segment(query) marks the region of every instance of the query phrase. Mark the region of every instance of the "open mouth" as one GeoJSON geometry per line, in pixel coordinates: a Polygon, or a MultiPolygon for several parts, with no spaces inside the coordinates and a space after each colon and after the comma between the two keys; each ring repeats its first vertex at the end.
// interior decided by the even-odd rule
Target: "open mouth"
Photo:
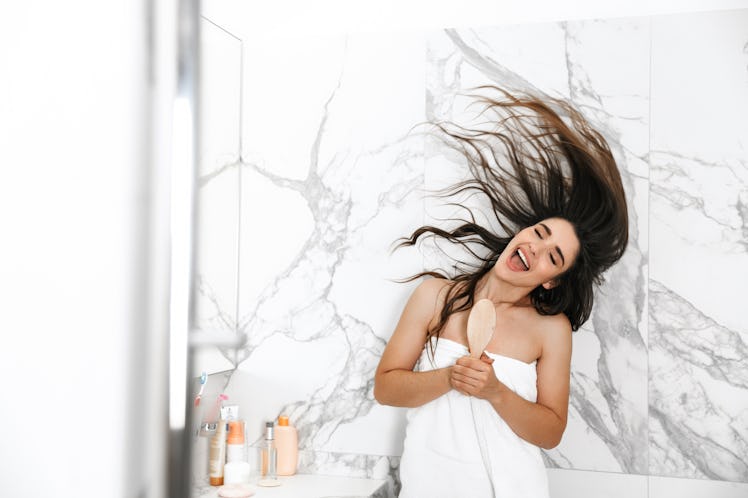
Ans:
{"type": "Polygon", "coordinates": [[[529,264],[526,257],[523,252],[519,249],[518,248],[517,252],[525,268],[525,271],[529,270],[529,264]]]}
{"type": "Polygon", "coordinates": [[[512,256],[512,265],[519,270],[524,271],[528,271],[530,267],[529,268],[529,263],[527,258],[521,249],[518,248],[512,256]]]}

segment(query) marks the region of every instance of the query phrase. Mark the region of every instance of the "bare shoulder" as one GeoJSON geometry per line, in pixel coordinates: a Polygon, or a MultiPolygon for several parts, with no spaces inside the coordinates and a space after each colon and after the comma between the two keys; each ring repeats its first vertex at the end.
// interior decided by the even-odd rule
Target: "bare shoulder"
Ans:
{"type": "Polygon", "coordinates": [[[433,297],[437,297],[446,288],[454,282],[448,279],[438,278],[427,278],[422,281],[417,287],[415,292],[420,292],[428,295],[433,297]]]}
{"type": "Polygon", "coordinates": [[[554,315],[543,315],[537,314],[537,316],[544,329],[550,332],[553,331],[556,333],[571,333],[572,328],[569,319],[562,313],[554,315]]]}
{"type": "Polygon", "coordinates": [[[443,305],[447,291],[453,282],[450,280],[439,278],[428,278],[419,284],[414,291],[411,298],[416,306],[428,315],[429,320],[443,305]]]}
{"type": "Polygon", "coordinates": [[[540,335],[542,346],[541,358],[551,352],[561,355],[565,357],[570,357],[572,340],[572,328],[569,319],[562,313],[554,315],[538,315],[537,318],[539,327],[537,329],[540,335]]]}

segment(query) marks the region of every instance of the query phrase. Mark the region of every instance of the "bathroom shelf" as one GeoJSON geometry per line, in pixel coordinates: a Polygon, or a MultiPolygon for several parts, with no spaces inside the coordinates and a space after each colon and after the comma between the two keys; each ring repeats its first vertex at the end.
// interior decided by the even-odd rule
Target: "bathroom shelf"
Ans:
{"type": "MultiPolygon", "coordinates": [[[[313,498],[336,497],[349,497],[364,498],[382,496],[382,490],[387,481],[383,479],[372,479],[304,474],[299,474],[294,476],[278,478],[283,482],[280,486],[268,488],[256,486],[253,498],[313,498]]],[[[193,494],[194,498],[216,498],[218,488],[205,485],[195,489],[193,494]]]]}

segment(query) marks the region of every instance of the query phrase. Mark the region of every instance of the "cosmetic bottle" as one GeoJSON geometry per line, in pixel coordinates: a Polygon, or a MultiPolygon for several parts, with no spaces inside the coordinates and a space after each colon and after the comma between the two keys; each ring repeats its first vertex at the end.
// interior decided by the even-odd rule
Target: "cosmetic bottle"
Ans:
{"type": "Polygon", "coordinates": [[[261,448],[261,476],[269,480],[275,480],[277,473],[276,469],[277,457],[274,436],[274,423],[270,420],[266,425],[265,437],[263,445],[261,448]]]}
{"type": "Polygon", "coordinates": [[[226,462],[247,461],[245,449],[244,422],[239,420],[233,420],[228,422],[228,434],[226,450],[226,462]]]}
{"type": "Polygon", "coordinates": [[[239,420],[239,405],[227,405],[220,408],[221,417],[228,422],[235,420],[239,420]]]}
{"type": "Polygon", "coordinates": [[[192,439],[193,443],[192,452],[192,472],[196,481],[201,482],[207,482],[209,478],[210,454],[210,447],[212,439],[215,435],[217,422],[201,422],[197,436],[192,439]]]}
{"type": "Polygon", "coordinates": [[[290,476],[296,474],[298,454],[298,438],[297,429],[290,424],[288,416],[281,415],[278,419],[278,424],[275,430],[275,442],[277,454],[277,474],[280,476],[290,476]]]}
{"type": "Polygon", "coordinates": [[[211,438],[209,456],[209,481],[211,486],[219,486],[223,485],[224,475],[224,466],[226,458],[226,423],[222,418],[217,423],[215,435],[211,438]]]}

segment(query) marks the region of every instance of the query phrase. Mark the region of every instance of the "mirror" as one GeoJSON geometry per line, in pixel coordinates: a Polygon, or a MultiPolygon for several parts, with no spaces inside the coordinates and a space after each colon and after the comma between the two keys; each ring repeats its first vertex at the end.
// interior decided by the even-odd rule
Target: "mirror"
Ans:
{"type": "MultiPolygon", "coordinates": [[[[200,82],[199,89],[200,123],[200,150],[197,192],[198,218],[197,249],[197,277],[198,297],[196,305],[196,327],[214,337],[237,334],[238,284],[241,186],[240,182],[242,75],[242,40],[205,17],[200,16],[200,82]]],[[[229,348],[208,347],[195,348],[194,364],[200,372],[212,373],[233,369],[233,359],[229,348]]]]}

